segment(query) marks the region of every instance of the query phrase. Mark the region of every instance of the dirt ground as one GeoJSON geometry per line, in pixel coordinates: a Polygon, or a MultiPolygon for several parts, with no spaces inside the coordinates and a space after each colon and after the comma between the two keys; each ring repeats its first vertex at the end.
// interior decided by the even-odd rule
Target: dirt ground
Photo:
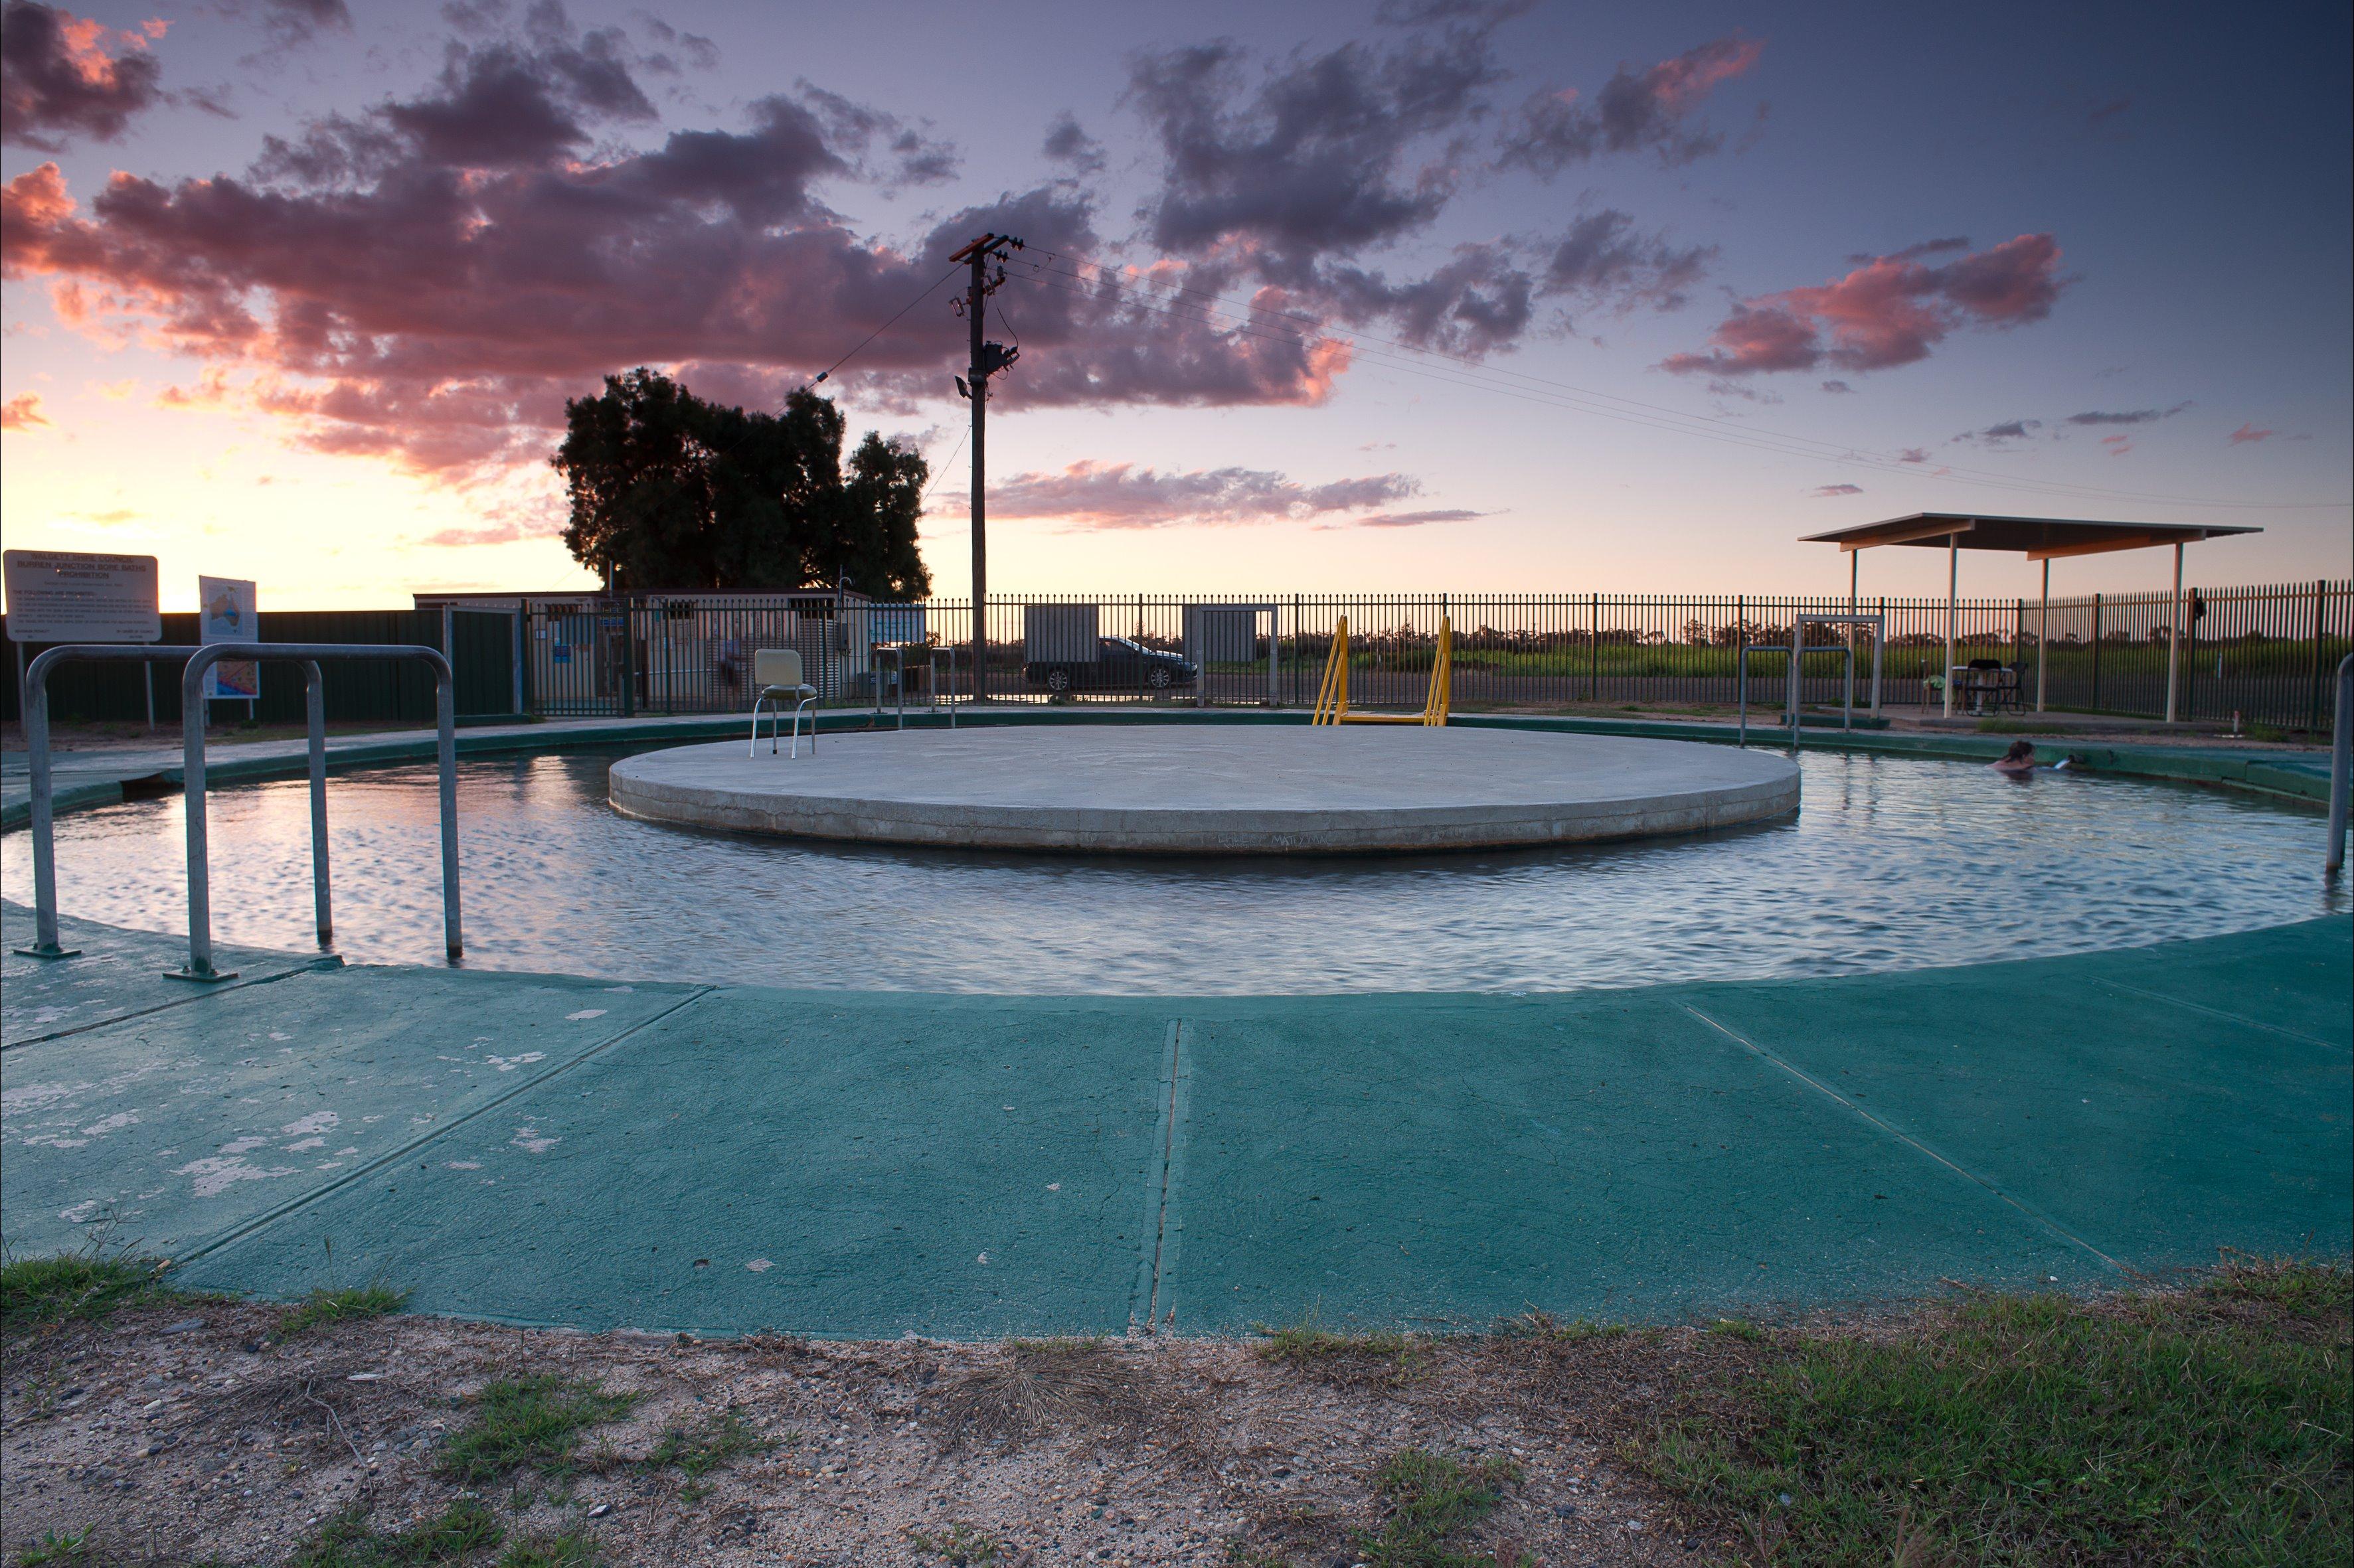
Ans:
{"type": "Polygon", "coordinates": [[[1286,1562],[1305,1568],[1362,1562],[1357,1532],[1379,1528],[1384,1507],[1373,1477],[1389,1457],[1408,1446],[1517,1464],[1522,1478],[1458,1549],[1550,1565],[1690,1563],[1734,1544],[1686,1525],[1619,1456],[1681,1377],[1743,1352],[1737,1339],[1697,1330],[1621,1335],[1488,1337],[1269,1361],[1250,1340],[1146,1340],[979,1345],[598,1336],[399,1317],[325,1325],[277,1343],[278,1308],[209,1302],[125,1310],[105,1324],[69,1323],[19,1338],[6,1351],[0,1438],[7,1561],[50,1532],[90,1531],[99,1562],[280,1563],[339,1511],[360,1508],[384,1531],[440,1514],[462,1494],[433,1470],[472,1394],[490,1381],[549,1373],[639,1395],[626,1417],[589,1432],[570,1477],[525,1477],[483,1491],[512,1535],[581,1529],[615,1564],[1212,1563],[1286,1562]],[[646,1464],[666,1429],[706,1424],[729,1409],[773,1445],[701,1476],[646,1464]]]}

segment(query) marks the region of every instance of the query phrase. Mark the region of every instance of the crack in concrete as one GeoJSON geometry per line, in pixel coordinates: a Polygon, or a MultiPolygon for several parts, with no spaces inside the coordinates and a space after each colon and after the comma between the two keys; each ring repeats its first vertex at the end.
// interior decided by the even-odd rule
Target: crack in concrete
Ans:
{"type": "Polygon", "coordinates": [[[1870,1111],[1786,1060],[1687,1003],[1681,1003],[1684,1011],[1759,1057],[1811,1087],[1900,1141],[1981,1188],[2052,1234],[2092,1255],[2111,1268],[2139,1278],[2141,1272],[2102,1251],[2031,1205],[2008,1192],[1990,1179],[1963,1166],[1902,1128],[1870,1111]]]}

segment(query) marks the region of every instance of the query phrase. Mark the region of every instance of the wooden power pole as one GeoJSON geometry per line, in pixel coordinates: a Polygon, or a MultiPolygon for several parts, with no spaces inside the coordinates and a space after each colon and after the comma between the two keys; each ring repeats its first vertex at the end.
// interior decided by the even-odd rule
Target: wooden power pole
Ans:
{"type": "Polygon", "coordinates": [[[960,308],[968,320],[970,356],[967,377],[956,377],[957,389],[970,402],[971,659],[974,699],[985,701],[988,695],[985,505],[985,418],[989,379],[1015,362],[1021,351],[984,340],[985,301],[1006,280],[1002,261],[1010,249],[1023,249],[1022,239],[987,232],[951,256],[951,262],[963,261],[969,265],[969,284],[960,308]]]}

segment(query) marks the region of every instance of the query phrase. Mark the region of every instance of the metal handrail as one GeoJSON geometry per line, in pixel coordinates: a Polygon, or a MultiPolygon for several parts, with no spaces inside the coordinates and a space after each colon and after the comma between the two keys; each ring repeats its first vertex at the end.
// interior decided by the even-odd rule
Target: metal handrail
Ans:
{"type": "Polygon", "coordinates": [[[2349,792],[2354,792],[2354,653],[2349,653],[2338,664],[2336,674],[2336,699],[2327,825],[2328,838],[2325,870],[2333,874],[2342,867],[2349,822],[2349,792]]]}
{"type": "Polygon", "coordinates": [[[186,659],[182,685],[189,918],[189,960],[185,968],[166,972],[176,978],[209,982],[235,977],[212,966],[206,783],[205,713],[200,686],[205,670],[221,660],[294,662],[304,666],[313,840],[314,910],[318,940],[323,948],[333,941],[325,809],[324,710],[322,659],[414,658],[430,664],[435,673],[446,954],[453,960],[462,956],[455,794],[454,688],[451,665],[440,651],[421,645],[217,643],[190,646],[69,644],[48,649],[35,659],[27,673],[25,701],[36,899],[36,946],[18,952],[43,959],[70,958],[79,951],[59,946],[54,853],[53,784],[47,681],[53,667],[69,659],[152,663],[186,659]]]}

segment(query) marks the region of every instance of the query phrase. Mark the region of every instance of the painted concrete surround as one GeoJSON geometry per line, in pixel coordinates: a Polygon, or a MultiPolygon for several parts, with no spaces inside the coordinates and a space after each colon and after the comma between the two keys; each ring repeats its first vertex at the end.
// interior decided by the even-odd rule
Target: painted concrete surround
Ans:
{"type": "Polygon", "coordinates": [[[1786,815],[1798,808],[1799,769],[1785,756],[1667,740],[1464,729],[1229,726],[1074,726],[889,732],[829,736],[816,751],[805,736],[798,758],[739,741],[685,747],[624,758],[611,768],[609,790],[615,809],[639,818],[736,831],[896,843],[1129,853],[1266,853],[1414,852],[1608,840],[1716,828],[1786,815]]]}

